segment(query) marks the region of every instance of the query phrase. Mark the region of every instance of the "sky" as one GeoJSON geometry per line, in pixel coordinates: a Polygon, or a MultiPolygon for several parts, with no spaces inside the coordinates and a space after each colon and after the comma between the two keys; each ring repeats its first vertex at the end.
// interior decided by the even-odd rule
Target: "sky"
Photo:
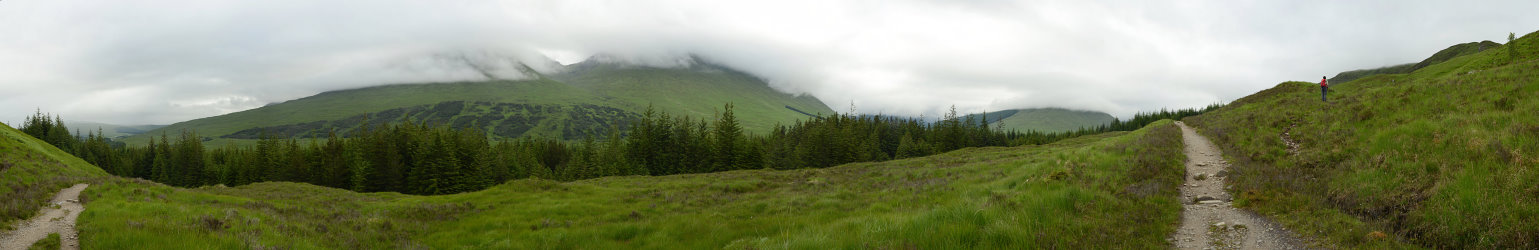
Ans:
{"type": "Polygon", "coordinates": [[[1488,40],[1505,43],[1509,31],[1522,35],[1539,29],[1539,1],[1101,1],[785,0],[763,1],[678,0],[513,0],[509,1],[323,0],[135,0],[0,0],[0,122],[15,124],[39,109],[73,120],[126,124],[167,124],[244,110],[333,90],[389,84],[485,79],[462,62],[470,61],[518,77],[508,66],[527,61],[544,71],[560,68],[545,58],[568,65],[597,54],[648,65],[669,66],[693,55],[759,76],[780,91],[815,96],[840,112],[855,104],[857,112],[934,117],[952,106],[964,113],[1020,108],[1053,107],[1099,111],[1126,119],[1136,112],[1227,102],[1290,80],[1313,81],[1342,71],[1416,62],[1452,44],[1488,40]]]}

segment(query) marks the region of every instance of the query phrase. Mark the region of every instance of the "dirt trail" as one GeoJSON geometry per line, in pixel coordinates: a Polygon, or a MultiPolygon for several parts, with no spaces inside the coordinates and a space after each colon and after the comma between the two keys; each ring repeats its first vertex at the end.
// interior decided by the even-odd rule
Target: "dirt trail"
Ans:
{"type": "Polygon", "coordinates": [[[1168,239],[1176,248],[1183,249],[1306,249],[1305,243],[1292,232],[1252,212],[1232,207],[1232,197],[1225,190],[1225,176],[1219,173],[1228,167],[1228,163],[1223,160],[1221,152],[1208,140],[1193,129],[1181,122],[1176,122],[1182,131],[1187,159],[1185,165],[1187,173],[1186,183],[1181,186],[1183,205],[1181,225],[1177,232],[1168,239]]]}
{"type": "Polygon", "coordinates": [[[61,241],[61,249],[79,249],[78,236],[75,226],[77,217],[83,209],[83,205],[79,202],[78,197],[81,191],[89,186],[83,183],[62,190],[54,197],[49,206],[42,209],[37,216],[29,220],[16,223],[16,230],[0,234],[0,250],[26,249],[36,242],[44,238],[51,233],[59,233],[61,241]]]}

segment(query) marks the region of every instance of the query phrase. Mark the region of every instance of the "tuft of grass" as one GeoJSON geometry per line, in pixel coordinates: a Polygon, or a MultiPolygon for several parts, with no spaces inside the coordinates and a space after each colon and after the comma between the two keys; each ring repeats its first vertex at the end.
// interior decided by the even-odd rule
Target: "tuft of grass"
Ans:
{"type": "Polygon", "coordinates": [[[57,233],[50,233],[44,238],[38,241],[31,245],[28,249],[31,250],[54,250],[61,249],[61,236],[57,233]]]}
{"type": "Polygon", "coordinates": [[[1279,219],[1282,223],[1307,235],[1317,236],[1343,247],[1408,247],[1396,244],[1411,243],[1434,248],[1539,248],[1539,180],[1539,131],[1539,118],[1530,111],[1539,109],[1539,99],[1520,97],[1539,96],[1539,62],[1533,56],[1539,41],[1532,33],[1506,46],[1515,46],[1520,56],[1516,63],[1506,64],[1507,49],[1493,49],[1458,57],[1405,74],[1377,75],[1331,86],[1330,102],[1321,102],[1314,82],[1288,82],[1240,99],[1223,108],[1185,120],[1216,141],[1232,164],[1229,180],[1238,204],[1279,219]],[[1278,137],[1285,130],[1300,147],[1294,154],[1278,137]]]}

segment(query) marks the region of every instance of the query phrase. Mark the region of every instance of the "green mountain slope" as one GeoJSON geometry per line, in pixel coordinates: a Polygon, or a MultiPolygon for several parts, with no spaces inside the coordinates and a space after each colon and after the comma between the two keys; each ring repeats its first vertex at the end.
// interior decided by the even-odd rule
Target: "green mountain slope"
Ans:
{"type": "Polygon", "coordinates": [[[1335,76],[1329,79],[1332,83],[1344,83],[1361,78],[1374,75],[1385,74],[1400,74],[1409,73],[1428,66],[1444,62],[1454,58],[1473,54],[1484,51],[1488,49],[1497,48],[1503,45],[1490,41],[1480,41],[1453,45],[1437,52],[1423,61],[1416,63],[1410,63],[1379,68],[1354,70],[1339,73],[1335,76]]]}
{"type": "MultiPolygon", "coordinates": [[[[997,111],[986,113],[990,127],[1001,127],[1006,130],[1051,132],[1060,132],[1077,130],[1086,127],[1093,127],[1108,124],[1115,118],[1111,115],[1101,112],[1072,110],[1057,108],[1037,108],[1033,109],[1017,109],[997,111]]],[[[977,120],[982,119],[982,115],[967,115],[963,119],[971,118],[977,120]]]]}
{"type": "Polygon", "coordinates": [[[823,168],[778,171],[746,170],[701,174],[608,177],[563,183],[536,179],[515,180],[483,191],[439,196],[416,196],[393,193],[359,193],[298,183],[262,183],[233,187],[175,188],[120,179],[94,186],[82,195],[92,201],[79,218],[82,249],[118,249],[150,245],[163,249],[281,248],[378,249],[382,248],[563,249],[924,248],[981,248],[985,249],[1052,248],[1160,248],[1178,223],[1180,206],[1177,187],[1183,176],[1180,132],[1170,121],[1161,121],[1137,131],[1104,133],[1039,146],[971,148],[933,156],[823,168]]]}
{"type": "Polygon", "coordinates": [[[754,76],[722,66],[708,63],[698,63],[684,69],[672,69],[645,67],[590,61],[574,65],[571,72],[555,75],[554,78],[580,88],[591,90],[598,95],[612,98],[607,100],[627,106],[640,107],[651,105],[671,114],[710,118],[720,111],[724,103],[733,102],[735,114],[740,117],[751,117],[740,122],[748,131],[767,132],[777,124],[789,125],[790,121],[808,118],[803,112],[814,114],[833,114],[832,110],[819,100],[809,95],[797,96],[780,92],[771,88],[762,80],[754,76]]]}
{"type": "Polygon", "coordinates": [[[30,218],[60,190],[78,183],[93,182],[108,175],[105,171],[40,140],[34,138],[5,124],[0,124],[0,230],[8,230],[12,224],[19,220],[30,218]]]}
{"type": "Polygon", "coordinates": [[[762,80],[727,68],[704,63],[682,68],[662,68],[617,64],[587,63],[573,66],[568,72],[532,80],[393,85],[327,92],[312,96],[234,113],[177,123],[125,139],[129,144],[140,145],[159,134],[176,134],[183,130],[194,130],[211,141],[204,144],[214,146],[231,143],[248,143],[266,133],[277,136],[322,137],[334,130],[343,134],[366,122],[374,124],[407,120],[451,125],[457,128],[478,127],[496,136],[510,138],[528,136],[580,139],[588,135],[605,137],[611,128],[619,127],[642,114],[650,104],[659,111],[711,120],[726,102],[734,102],[735,112],[747,131],[766,133],[776,124],[785,124],[810,117],[797,111],[828,114],[833,111],[814,98],[781,93],[770,88],[762,80]]]}
{"type": "Polygon", "coordinates": [[[1238,204],[1273,216],[1299,232],[1320,236],[1343,246],[1373,246],[1383,235],[1434,248],[1492,248],[1525,249],[1539,247],[1539,176],[1539,97],[1539,47],[1539,35],[1532,33],[1512,43],[1518,55],[1510,59],[1507,48],[1491,49],[1433,64],[1407,74],[1375,75],[1333,87],[1329,102],[1322,102],[1314,82],[1287,82],[1236,101],[1221,109],[1186,119],[1216,141],[1234,164],[1230,181],[1238,204]]]}

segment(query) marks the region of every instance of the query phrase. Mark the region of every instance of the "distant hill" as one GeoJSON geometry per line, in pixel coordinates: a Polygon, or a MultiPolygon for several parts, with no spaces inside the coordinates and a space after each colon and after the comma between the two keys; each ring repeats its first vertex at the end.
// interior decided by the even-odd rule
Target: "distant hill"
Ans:
{"type": "Polygon", "coordinates": [[[71,122],[65,122],[66,126],[72,130],[71,133],[77,133],[80,137],[87,133],[95,133],[99,131],[108,138],[119,138],[139,134],[165,126],[167,125],[120,125],[94,122],[76,121],[71,122]]]}
{"type": "Polygon", "coordinates": [[[1453,45],[1436,53],[1420,62],[1397,65],[1372,69],[1364,69],[1342,72],[1329,79],[1330,82],[1337,83],[1344,83],[1361,78],[1374,75],[1385,74],[1400,74],[1409,73],[1431,65],[1447,61],[1454,58],[1473,54],[1502,46],[1501,44],[1490,41],[1480,41],[1453,45]]]}
{"type": "MultiPolygon", "coordinates": [[[[1057,132],[1071,131],[1086,127],[1092,127],[1110,123],[1115,118],[1108,114],[1100,112],[1071,110],[1059,108],[1035,108],[1033,109],[1016,109],[988,112],[986,116],[991,127],[997,127],[1002,123],[1004,129],[1022,131],[1057,132]]],[[[977,120],[983,119],[981,114],[965,115],[962,119],[971,118],[977,120]]]]}
{"type": "Polygon", "coordinates": [[[667,68],[592,60],[568,66],[564,70],[546,75],[534,73],[535,79],[393,85],[333,91],[244,111],[177,123],[123,139],[130,144],[143,145],[150,138],[163,133],[173,136],[183,130],[194,130],[209,141],[206,145],[249,142],[265,133],[281,137],[318,138],[334,130],[344,134],[364,123],[375,124],[407,120],[450,125],[456,128],[477,127],[501,139],[527,136],[580,139],[590,135],[601,137],[608,135],[612,128],[624,128],[629,121],[642,116],[649,106],[674,116],[687,115],[696,119],[712,119],[728,101],[734,104],[734,111],[747,132],[766,133],[776,124],[788,124],[811,114],[832,114],[832,110],[814,97],[777,92],[761,79],[733,69],[694,58],[688,66],[667,68]]]}

